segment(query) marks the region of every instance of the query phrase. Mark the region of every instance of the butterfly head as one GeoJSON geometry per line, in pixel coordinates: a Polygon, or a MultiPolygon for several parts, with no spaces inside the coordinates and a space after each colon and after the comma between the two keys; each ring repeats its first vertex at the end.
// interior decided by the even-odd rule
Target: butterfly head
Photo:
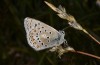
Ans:
{"type": "Polygon", "coordinates": [[[60,34],[65,36],[65,32],[61,30],[59,32],[60,34]]]}

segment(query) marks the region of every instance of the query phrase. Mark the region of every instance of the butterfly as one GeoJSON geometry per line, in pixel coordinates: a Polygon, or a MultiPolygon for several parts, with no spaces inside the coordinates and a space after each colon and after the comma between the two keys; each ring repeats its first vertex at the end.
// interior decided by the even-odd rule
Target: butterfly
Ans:
{"type": "Polygon", "coordinates": [[[52,27],[38,20],[32,18],[26,17],[24,20],[24,25],[26,33],[27,40],[29,45],[35,50],[37,51],[49,48],[61,45],[61,44],[67,40],[64,39],[65,33],[64,31],[58,31],[52,27]]]}

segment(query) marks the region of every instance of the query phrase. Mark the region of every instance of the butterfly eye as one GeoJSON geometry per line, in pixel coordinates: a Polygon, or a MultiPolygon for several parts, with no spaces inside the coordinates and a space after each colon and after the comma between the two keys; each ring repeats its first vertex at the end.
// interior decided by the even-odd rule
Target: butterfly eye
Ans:
{"type": "Polygon", "coordinates": [[[65,32],[63,31],[58,31],[62,34],[65,34],[65,32]]]}
{"type": "Polygon", "coordinates": [[[64,33],[66,32],[62,31],[63,34],[66,34],[64,33]]]}

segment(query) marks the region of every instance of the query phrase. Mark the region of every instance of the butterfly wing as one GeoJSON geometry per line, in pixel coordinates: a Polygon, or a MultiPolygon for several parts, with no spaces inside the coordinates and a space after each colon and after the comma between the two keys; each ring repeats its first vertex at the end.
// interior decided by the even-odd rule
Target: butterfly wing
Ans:
{"type": "Polygon", "coordinates": [[[28,44],[33,48],[38,51],[38,50],[42,50],[48,48],[58,45],[59,45],[59,40],[61,36],[59,32],[57,30],[50,26],[46,24],[35,19],[34,19],[27,17],[26,19],[25,17],[24,24],[24,25],[27,35],[28,44]]]}

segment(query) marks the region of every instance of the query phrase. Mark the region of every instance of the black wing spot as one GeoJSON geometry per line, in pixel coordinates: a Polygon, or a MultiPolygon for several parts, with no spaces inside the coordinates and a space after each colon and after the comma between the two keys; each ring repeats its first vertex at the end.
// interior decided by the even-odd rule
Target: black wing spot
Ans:
{"type": "Polygon", "coordinates": [[[40,43],[43,45],[44,45],[44,43],[40,43]]]}
{"type": "Polygon", "coordinates": [[[35,34],[38,35],[38,33],[35,34]]]}
{"type": "Polygon", "coordinates": [[[51,37],[46,37],[49,39],[51,37]]]}
{"type": "Polygon", "coordinates": [[[45,32],[47,31],[46,29],[45,32]]]}
{"type": "Polygon", "coordinates": [[[30,27],[31,29],[31,26],[30,27]]]}
{"type": "Polygon", "coordinates": [[[35,24],[35,28],[37,25],[38,24],[35,24]]]}
{"type": "Polygon", "coordinates": [[[36,32],[36,30],[33,31],[36,32]]]}
{"type": "Polygon", "coordinates": [[[38,37],[37,35],[36,37],[38,37]]]}
{"type": "Polygon", "coordinates": [[[36,44],[36,42],[33,43],[36,44]]]}
{"type": "Polygon", "coordinates": [[[32,23],[32,20],[31,21],[32,23]]]}
{"type": "Polygon", "coordinates": [[[41,34],[41,31],[40,32],[41,34]]]}
{"type": "Polygon", "coordinates": [[[49,32],[50,34],[52,33],[50,32],[49,32]]]}
{"type": "Polygon", "coordinates": [[[32,36],[31,36],[32,38],[34,37],[32,36]]]}
{"type": "Polygon", "coordinates": [[[40,39],[39,42],[41,42],[40,39]]]}
{"type": "Polygon", "coordinates": [[[32,42],[32,38],[30,41],[32,42]]]}
{"type": "Polygon", "coordinates": [[[50,42],[49,39],[48,42],[50,42]]]}
{"type": "Polygon", "coordinates": [[[48,46],[46,45],[45,45],[46,47],[48,46]]]}
{"type": "Polygon", "coordinates": [[[40,25],[40,23],[37,24],[40,25]]]}
{"type": "Polygon", "coordinates": [[[44,28],[43,26],[42,28],[44,28]]]}
{"type": "Polygon", "coordinates": [[[39,40],[39,38],[36,39],[39,40]]]}
{"type": "Polygon", "coordinates": [[[38,29],[40,29],[39,27],[38,29]]]}
{"type": "Polygon", "coordinates": [[[29,39],[30,41],[30,36],[29,39]]]}

